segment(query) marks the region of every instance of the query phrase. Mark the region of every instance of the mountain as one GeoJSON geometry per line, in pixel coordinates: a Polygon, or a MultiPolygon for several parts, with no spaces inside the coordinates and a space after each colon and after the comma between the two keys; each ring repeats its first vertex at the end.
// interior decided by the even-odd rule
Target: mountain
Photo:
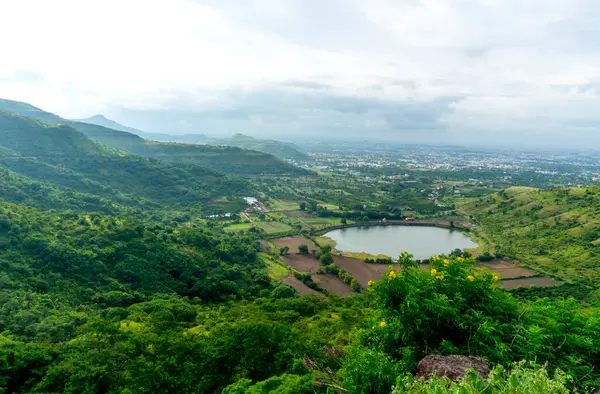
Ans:
{"type": "Polygon", "coordinates": [[[172,142],[188,144],[201,144],[217,146],[229,146],[258,151],[269,154],[282,159],[286,159],[303,160],[307,158],[306,154],[302,153],[296,145],[275,140],[259,139],[249,136],[241,134],[236,134],[229,138],[214,138],[201,134],[174,135],[153,133],[149,133],[130,127],[123,125],[111,120],[100,114],[88,118],[75,120],[78,122],[92,124],[121,131],[132,133],[148,140],[163,142],[172,142]]]}
{"type": "Polygon", "coordinates": [[[295,175],[308,174],[308,171],[294,166],[268,154],[239,148],[173,143],[164,143],[146,140],[134,134],[128,132],[88,123],[66,120],[25,103],[8,100],[0,100],[0,109],[53,124],[67,125],[88,137],[110,147],[127,151],[139,155],[176,163],[195,164],[207,167],[225,173],[240,175],[261,175],[265,174],[288,175],[295,175]]]}
{"type": "Polygon", "coordinates": [[[99,114],[87,118],[74,120],[74,121],[84,123],[92,124],[116,130],[132,133],[137,135],[145,133],[143,131],[130,127],[126,126],[114,121],[107,118],[103,114],[99,114]]]}
{"type": "Polygon", "coordinates": [[[210,144],[219,145],[224,145],[233,146],[241,148],[255,150],[274,155],[274,156],[286,159],[303,160],[307,158],[307,155],[299,151],[299,148],[293,144],[274,140],[258,139],[242,134],[237,134],[227,139],[220,140],[210,144]]]}
{"type": "Polygon", "coordinates": [[[524,187],[511,187],[499,193],[468,202],[458,207],[459,211],[474,218],[479,225],[477,231],[478,236],[492,246],[496,252],[508,256],[518,256],[522,262],[542,271],[568,279],[591,279],[597,282],[600,278],[600,187],[573,188],[546,190],[524,187]]]}
{"type": "MultiPolygon", "coordinates": [[[[209,200],[223,196],[244,195],[250,192],[252,188],[248,183],[236,177],[228,176],[211,169],[195,164],[175,164],[131,154],[101,145],[68,125],[52,125],[12,113],[0,111],[0,167],[33,181],[52,185],[71,192],[85,194],[112,200],[116,203],[136,207],[147,207],[157,204],[167,204],[173,207],[183,205],[204,206],[209,200]]],[[[6,182],[11,173],[0,180],[6,182]]],[[[7,197],[4,189],[0,197],[7,197]]]]}

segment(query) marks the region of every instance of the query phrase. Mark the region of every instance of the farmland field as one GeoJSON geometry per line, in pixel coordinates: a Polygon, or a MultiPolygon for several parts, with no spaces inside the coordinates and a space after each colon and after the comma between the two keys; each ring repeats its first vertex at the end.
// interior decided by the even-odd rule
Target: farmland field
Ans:
{"type": "Polygon", "coordinates": [[[290,253],[298,253],[298,245],[304,244],[308,246],[309,252],[317,249],[317,248],[312,241],[303,236],[291,236],[287,237],[273,239],[272,242],[276,248],[280,248],[285,246],[289,247],[290,253]]]}
{"type": "Polygon", "coordinates": [[[252,224],[250,223],[243,223],[239,224],[233,224],[224,228],[224,231],[228,232],[241,231],[249,230],[252,226],[252,224]]]}
{"type": "Polygon", "coordinates": [[[254,225],[262,229],[268,234],[272,234],[291,231],[292,229],[290,226],[284,223],[276,222],[255,222],[254,225]]]}
{"type": "Polygon", "coordinates": [[[320,263],[315,257],[308,255],[292,254],[294,255],[285,255],[280,257],[283,262],[290,267],[299,272],[304,273],[313,273],[317,272],[318,268],[320,267],[320,263]]]}
{"type": "Polygon", "coordinates": [[[290,272],[287,277],[281,281],[293,287],[297,291],[299,295],[303,296],[310,295],[314,295],[322,297],[326,296],[322,293],[312,289],[307,286],[299,280],[290,272]]]}
{"type": "Polygon", "coordinates": [[[351,288],[335,275],[327,274],[320,274],[312,276],[313,281],[323,288],[332,293],[342,296],[349,296],[356,293],[351,288]]]}
{"type": "Polygon", "coordinates": [[[540,273],[529,269],[520,267],[516,265],[512,262],[507,260],[495,260],[488,262],[482,263],[478,263],[478,265],[483,266],[498,274],[502,278],[511,279],[509,278],[525,277],[538,276],[540,273]]]}
{"type": "MultiPolygon", "coordinates": [[[[361,260],[349,257],[335,255],[334,258],[335,265],[343,269],[356,278],[362,287],[367,287],[370,280],[375,281],[379,280],[387,270],[389,265],[385,264],[369,264],[365,263],[361,260]]],[[[394,265],[394,269],[398,269],[398,265],[394,265]]]]}
{"type": "Polygon", "coordinates": [[[501,282],[500,287],[506,289],[513,289],[521,287],[529,287],[536,286],[543,287],[556,286],[562,283],[552,278],[546,277],[536,277],[534,278],[526,278],[510,280],[505,280],[501,282]]]}

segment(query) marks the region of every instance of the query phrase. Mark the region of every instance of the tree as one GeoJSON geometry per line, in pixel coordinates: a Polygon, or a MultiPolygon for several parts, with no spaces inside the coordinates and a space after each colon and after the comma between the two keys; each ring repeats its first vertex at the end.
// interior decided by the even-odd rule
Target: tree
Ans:
{"type": "Polygon", "coordinates": [[[332,255],[328,252],[326,253],[321,254],[320,258],[320,262],[324,265],[328,265],[333,263],[334,261],[332,255]]]}
{"type": "Polygon", "coordinates": [[[299,204],[299,209],[303,211],[307,210],[306,209],[306,205],[307,207],[306,201],[305,203],[304,201],[299,204]]]}
{"type": "Polygon", "coordinates": [[[289,247],[287,246],[282,246],[284,247],[280,247],[279,252],[280,250],[280,255],[284,255],[288,254],[289,250],[289,247]]]}
{"type": "Polygon", "coordinates": [[[298,252],[301,254],[307,254],[309,253],[308,246],[304,244],[302,244],[298,246],[298,252]]]}
{"type": "Polygon", "coordinates": [[[347,219],[346,218],[342,218],[341,220],[341,224],[345,224],[343,225],[347,224],[347,219]]]}

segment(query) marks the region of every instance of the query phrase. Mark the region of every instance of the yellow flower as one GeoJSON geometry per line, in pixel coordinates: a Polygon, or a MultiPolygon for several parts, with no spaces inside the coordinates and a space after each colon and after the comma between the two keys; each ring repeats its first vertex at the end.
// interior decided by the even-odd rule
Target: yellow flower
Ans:
{"type": "Polygon", "coordinates": [[[374,325],[373,324],[372,329],[375,329],[376,326],[374,325]]]}
{"type": "Polygon", "coordinates": [[[494,275],[493,278],[494,281],[498,281],[499,279],[498,275],[494,275]]]}
{"type": "Polygon", "coordinates": [[[369,279],[368,284],[369,287],[373,285],[374,283],[371,279],[370,281],[369,279]]]}
{"type": "Polygon", "coordinates": [[[465,259],[462,257],[458,257],[457,260],[458,261],[462,263],[462,261],[463,263],[465,259]]]}
{"type": "Polygon", "coordinates": [[[438,256],[434,256],[433,259],[434,261],[438,261],[439,259],[439,257],[438,256]]]}
{"type": "Polygon", "coordinates": [[[470,275],[467,277],[470,281],[474,281],[475,280],[474,276],[470,275]]]}
{"type": "Polygon", "coordinates": [[[430,271],[432,276],[435,276],[437,272],[437,270],[433,268],[432,267],[431,271],[430,271]]]}
{"type": "Polygon", "coordinates": [[[450,262],[448,259],[444,259],[444,266],[447,266],[445,267],[449,266],[450,262]]]}
{"type": "Polygon", "coordinates": [[[391,271],[389,274],[389,279],[391,280],[396,278],[397,276],[395,271],[391,271]]]}
{"type": "Polygon", "coordinates": [[[380,327],[382,327],[382,328],[386,326],[386,323],[382,321],[381,323],[380,321],[380,327]]]}
{"type": "Polygon", "coordinates": [[[438,279],[441,280],[445,279],[444,278],[444,276],[443,275],[439,275],[435,277],[438,279]]]}

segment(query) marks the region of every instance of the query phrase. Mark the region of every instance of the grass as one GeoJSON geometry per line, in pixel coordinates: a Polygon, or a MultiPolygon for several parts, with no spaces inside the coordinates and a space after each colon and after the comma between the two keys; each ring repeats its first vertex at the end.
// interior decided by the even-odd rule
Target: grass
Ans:
{"type": "Polygon", "coordinates": [[[243,223],[239,224],[233,224],[224,228],[224,231],[229,232],[242,231],[249,230],[252,226],[252,224],[250,223],[243,223]]]}
{"type": "Polygon", "coordinates": [[[269,204],[269,206],[270,210],[275,211],[285,211],[298,210],[299,208],[299,202],[286,201],[282,200],[271,200],[269,204]]]}
{"type": "Polygon", "coordinates": [[[278,281],[286,277],[287,277],[289,271],[286,266],[277,259],[271,256],[266,253],[260,253],[260,258],[267,266],[267,273],[270,279],[278,281]]]}
{"type": "Polygon", "coordinates": [[[291,231],[294,230],[290,226],[284,223],[278,222],[266,222],[262,221],[264,222],[254,222],[253,224],[257,227],[258,227],[262,229],[268,234],[272,234],[291,231]]]}
{"type": "Polygon", "coordinates": [[[478,224],[474,239],[481,245],[489,248],[490,252],[512,257],[537,270],[564,279],[587,280],[600,280],[600,251],[596,241],[600,239],[600,187],[595,187],[546,190],[522,187],[509,188],[502,192],[457,205],[457,211],[466,216],[473,216],[478,224]]]}

